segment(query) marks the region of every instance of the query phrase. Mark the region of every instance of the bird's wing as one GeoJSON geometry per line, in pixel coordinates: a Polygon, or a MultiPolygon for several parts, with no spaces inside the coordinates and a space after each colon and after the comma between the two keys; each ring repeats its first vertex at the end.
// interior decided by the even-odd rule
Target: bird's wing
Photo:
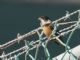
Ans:
{"type": "Polygon", "coordinates": [[[55,23],[53,25],[51,22],[50,27],[51,29],[55,31],[55,35],[59,35],[60,33],[58,29],[58,28],[55,23]]]}

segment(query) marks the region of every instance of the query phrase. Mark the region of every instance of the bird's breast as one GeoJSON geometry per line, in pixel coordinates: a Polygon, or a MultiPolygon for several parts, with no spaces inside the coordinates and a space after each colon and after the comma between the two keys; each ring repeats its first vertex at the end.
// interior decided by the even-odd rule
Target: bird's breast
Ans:
{"type": "Polygon", "coordinates": [[[53,30],[49,27],[51,26],[44,26],[43,29],[44,34],[48,37],[51,35],[52,31],[53,30]]]}

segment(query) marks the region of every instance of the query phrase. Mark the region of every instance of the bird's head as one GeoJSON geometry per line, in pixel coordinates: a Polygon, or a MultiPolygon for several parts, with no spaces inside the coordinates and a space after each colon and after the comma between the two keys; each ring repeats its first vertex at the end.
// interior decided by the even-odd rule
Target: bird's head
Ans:
{"type": "Polygon", "coordinates": [[[41,25],[43,25],[51,23],[51,21],[49,17],[45,16],[42,16],[37,19],[41,21],[41,25]]]}

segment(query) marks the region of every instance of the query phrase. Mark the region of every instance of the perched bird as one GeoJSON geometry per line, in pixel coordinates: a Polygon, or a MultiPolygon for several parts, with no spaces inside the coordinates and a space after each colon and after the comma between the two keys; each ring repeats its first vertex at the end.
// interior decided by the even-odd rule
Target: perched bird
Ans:
{"type": "Polygon", "coordinates": [[[48,37],[51,35],[53,28],[50,24],[51,24],[51,19],[50,21],[49,17],[45,16],[42,16],[38,18],[41,22],[40,24],[42,27],[43,31],[47,38],[48,37]]]}
{"type": "MultiPolygon", "coordinates": [[[[42,16],[37,19],[39,19],[41,23],[40,24],[42,28],[43,32],[46,36],[48,39],[53,31],[54,33],[54,26],[52,26],[52,23],[50,18],[46,16],[42,16]]],[[[62,37],[58,37],[60,38],[56,37],[58,38],[54,39],[55,42],[61,45],[66,46],[61,40],[62,37]]],[[[58,31],[57,29],[54,35],[57,36],[60,34],[58,31]]]]}
{"type": "MultiPolygon", "coordinates": [[[[45,16],[42,16],[38,18],[41,22],[40,24],[42,28],[43,32],[46,36],[47,38],[50,37],[50,36],[52,32],[53,30],[54,32],[54,26],[52,26],[52,23],[49,17],[45,16]]],[[[55,34],[55,35],[59,35],[58,30],[55,34]]]]}

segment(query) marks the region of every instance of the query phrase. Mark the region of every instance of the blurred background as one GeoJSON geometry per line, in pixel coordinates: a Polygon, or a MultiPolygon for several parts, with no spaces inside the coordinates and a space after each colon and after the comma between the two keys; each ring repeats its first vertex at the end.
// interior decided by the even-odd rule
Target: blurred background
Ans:
{"type": "MultiPolygon", "coordinates": [[[[40,16],[49,16],[52,20],[52,21],[57,19],[65,15],[66,11],[72,12],[76,10],[80,9],[80,1],[78,0],[0,0],[0,44],[3,44],[7,42],[12,40],[12,39],[16,38],[18,32],[19,33],[22,35],[29,32],[30,31],[40,26],[39,21],[37,18],[40,16]]],[[[66,50],[62,47],[57,45],[57,44],[50,42],[52,43],[48,45],[49,51],[51,55],[51,57],[54,57],[61,53],[65,51],[66,50]]],[[[79,42],[80,37],[79,36],[80,30],[77,30],[71,39],[70,43],[69,43],[71,47],[72,48],[78,45],[79,43],[80,45],[80,40],[79,42]]],[[[16,44],[11,47],[10,47],[6,49],[3,50],[7,53],[15,50],[19,48],[23,45],[24,45],[24,42],[19,43],[21,44],[16,44]]],[[[44,53],[42,52],[44,51],[42,47],[40,47],[39,56],[38,55],[38,60],[46,60],[45,57],[44,53]]],[[[22,56],[21,55],[20,60],[24,59],[24,56],[22,56]]],[[[35,55],[33,54],[35,51],[34,49],[33,52],[31,52],[33,56],[35,55]]],[[[34,40],[34,38],[31,38],[31,40],[34,40]]],[[[66,42],[66,37],[64,39],[66,42]]]]}

